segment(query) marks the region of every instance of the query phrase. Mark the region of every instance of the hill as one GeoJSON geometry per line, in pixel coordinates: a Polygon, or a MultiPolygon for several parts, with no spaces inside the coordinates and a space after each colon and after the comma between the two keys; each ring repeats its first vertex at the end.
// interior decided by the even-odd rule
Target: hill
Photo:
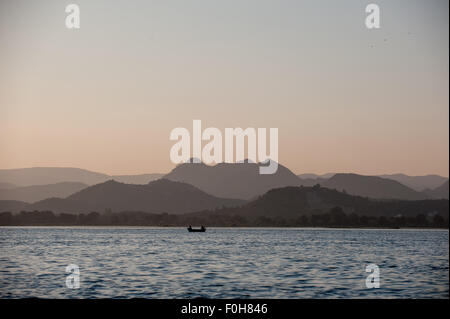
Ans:
{"type": "Polygon", "coordinates": [[[246,162],[240,163],[222,163],[211,166],[206,165],[203,163],[185,163],[178,166],[169,173],[163,177],[173,181],[184,182],[193,185],[206,192],[215,196],[228,198],[251,199],[266,192],[270,189],[287,186],[295,186],[300,185],[302,181],[293,173],[285,167],[279,164],[277,172],[273,174],[263,175],[259,174],[259,164],[246,162]]]}
{"type": "Polygon", "coordinates": [[[124,211],[133,211],[152,212],[159,213],[164,212],[176,214],[199,210],[212,209],[218,208],[224,206],[233,206],[243,204],[242,200],[219,198],[208,194],[190,185],[183,183],[160,179],[144,185],[124,184],[112,180],[86,188],[64,199],[58,198],[52,198],[37,202],[29,206],[29,210],[50,210],[55,212],[74,213],[88,213],[92,211],[102,212],[109,210],[117,212],[124,211]]]}
{"type": "Polygon", "coordinates": [[[226,208],[216,211],[212,214],[235,215],[246,217],[291,218],[295,218],[304,215],[311,215],[329,213],[334,207],[340,207],[345,214],[354,214],[362,216],[416,216],[420,214],[427,216],[439,215],[448,219],[449,211],[448,200],[420,200],[416,201],[404,200],[399,200],[381,201],[347,194],[334,190],[318,186],[310,187],[286,187],[271,190],[258,198],[237,208],[226,208]]]}
{"type": "Polygon", "coordinates": [[[416,191],[396,181],[375,176],[368,176],[353,174],[347,174],[339,173],[324,181],[321,185],[328,188],[346,192],[349,194],[373,198],[376,199],[391,199],[414,200],[419,200],[428,198],[425,194],[416,191]]]}
{"type": "Polygon", "coordinates": [[[437,175],[412,176],[410,176],[403,174],[386,174],[384,175],[379,175],[379,177],[385,178],[389,179],[394,180],[412,189],[420,192],[426,189],[434,189],[440,186],[448,180],[448,178],[437,175]]]}
{"type": "Polygon", "coordinates": [[[440,186],[432,190],[431,190],[428,189],[423,192],[426,194],[430,197],[436,199],[449,199],[449,182],[448,180],[445,182],[440,186]]]}

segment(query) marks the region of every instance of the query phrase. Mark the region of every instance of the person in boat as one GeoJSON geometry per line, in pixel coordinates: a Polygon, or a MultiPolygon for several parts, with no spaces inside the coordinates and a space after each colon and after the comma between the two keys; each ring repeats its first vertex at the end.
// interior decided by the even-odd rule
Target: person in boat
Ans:
{"type": "Polygon", "coordinates": [[[191,225],[189,225],[188,230],[191,230],[192,229],[191,225]]]}
{"type": "Polygon", "coordinates": [[[201,230],[205,230],[205,228],[202,224],[201,229],[201,230]]]}

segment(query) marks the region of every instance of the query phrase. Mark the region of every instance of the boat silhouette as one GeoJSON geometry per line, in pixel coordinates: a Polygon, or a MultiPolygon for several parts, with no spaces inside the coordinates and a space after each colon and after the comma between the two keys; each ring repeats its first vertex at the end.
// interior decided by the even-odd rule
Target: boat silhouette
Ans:
{"type": "Polygon", "coordinates": [[[206,228],[202,225],[201,227],[196,229],[197,228],[193,228],[190,226],[186,229],[190,232],[205,232],[206,230],[206,228]]]}

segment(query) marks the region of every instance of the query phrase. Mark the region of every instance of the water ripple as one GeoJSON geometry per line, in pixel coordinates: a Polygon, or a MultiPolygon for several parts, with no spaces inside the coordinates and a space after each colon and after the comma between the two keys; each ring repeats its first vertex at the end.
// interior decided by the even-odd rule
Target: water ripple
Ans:
{"type": "Polygon", "coordinates": [[[36,297],[41,298],[263,298],[449,298],[449,234],[447,230],[355,230],[323,229],[230,229],[224,228],[210,229],[204,234],[189,233],[183,228],[138,228],[0,227],[0,298],[36,297]],[[380,268],[380,289],[369,289],[365,287],[365,265],[375,262],[380,268]],[[80,289],[68,289],[65,284],[67,274],[64,269],[69,263],[80,266],[80,289]]]}

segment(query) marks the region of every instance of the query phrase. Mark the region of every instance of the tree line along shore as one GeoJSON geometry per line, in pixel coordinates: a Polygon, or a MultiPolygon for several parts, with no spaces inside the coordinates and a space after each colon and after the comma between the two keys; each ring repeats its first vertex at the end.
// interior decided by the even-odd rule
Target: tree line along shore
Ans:
{"type": "Polygon", "coordinates": [[[300,214],[296,216],[247,216],[240,214],[226,213],[219,211],[207,211],[177,215],[164,213],[128,212],[96,212],[76,214],[61,213],[57,214],[51,211],[25,211],[15,214],[8,212],[0,212],[0,226],[153,226],[172,227],[192,225],[204,225],[208,227],[331,227],[354,228],[434,228],[449,229],[449,220],[440,215],[428,216],[421,213],[414,216],[373,216],[345,213],[341,207],[337,206],[324,213],[308,214],[300,214]]]}

